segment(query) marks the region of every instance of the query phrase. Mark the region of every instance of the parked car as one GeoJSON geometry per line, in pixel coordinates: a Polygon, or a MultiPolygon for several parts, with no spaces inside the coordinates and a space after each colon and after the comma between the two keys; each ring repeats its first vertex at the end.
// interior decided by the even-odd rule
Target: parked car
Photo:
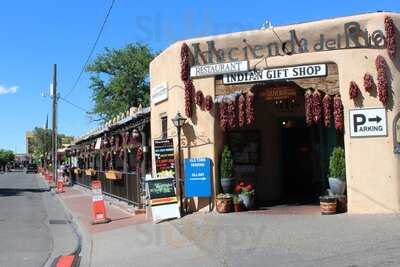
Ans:
{"type": "Polygon", "coordinates": [[[28,164],[26,171],[26,173],[38,173],[38,169],[37,164],[28,164]]]}

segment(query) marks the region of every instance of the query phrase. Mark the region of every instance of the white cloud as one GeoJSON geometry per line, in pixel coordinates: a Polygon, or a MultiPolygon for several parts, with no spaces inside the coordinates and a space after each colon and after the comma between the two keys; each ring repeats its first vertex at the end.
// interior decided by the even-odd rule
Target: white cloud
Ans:
{"type": "Polygon", "coordinates": [[[18,86],[13,86],[8,88],[4,86],[0,85],[0,95],[5,94],[15,94],[17,92],[18,88],[18,86]]]}

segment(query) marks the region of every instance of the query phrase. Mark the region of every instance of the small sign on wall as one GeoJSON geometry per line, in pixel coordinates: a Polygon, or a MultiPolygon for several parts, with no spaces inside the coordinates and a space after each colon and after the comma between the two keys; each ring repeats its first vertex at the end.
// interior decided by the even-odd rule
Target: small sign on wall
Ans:
{"type": "Polygon", "coordinates": [[[368,137],[387,136],[387,117],[385,108],[363,108],[361,109],[353,109],[349,111],[349,119],[350,137],[368,137]]]}
{"type": "Polygon", "coordinates": [[[168,99],[168,83],[166,82],[156,86],[151,89],[151,102],[152,104],[156,104],[166,100],[168,99]]]}

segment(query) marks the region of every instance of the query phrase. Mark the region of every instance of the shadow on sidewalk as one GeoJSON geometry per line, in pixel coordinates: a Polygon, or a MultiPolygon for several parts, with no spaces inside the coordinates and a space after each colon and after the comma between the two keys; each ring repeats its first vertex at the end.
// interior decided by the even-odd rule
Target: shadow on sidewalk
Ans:
{"type": "Polygon", "coordinates": [[[0,188],[0,197],[14,196],[18,196],[22,195],[25,192],[37,193],[41,193],[50,191],[50,189],[46,188],[0,188]]]}

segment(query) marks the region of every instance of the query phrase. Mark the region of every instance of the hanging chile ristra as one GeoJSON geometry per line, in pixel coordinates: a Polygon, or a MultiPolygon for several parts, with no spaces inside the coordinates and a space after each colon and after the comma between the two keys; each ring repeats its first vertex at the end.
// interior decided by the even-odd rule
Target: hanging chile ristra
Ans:
{"type": "Polygon", "coordinates": [[[377,76],[377,87],[379,100],[381,101],[383,105],[386,105],[388,96],[388,83],[386,75],[386,63],[385,59],[381,56],[379,54],[376,59],[375,63],[377,70],[378,75],[377,76]]]}
{"type": "Polygon", "coordinates": [[[228,104],[222,101],[219,105],[219,109],[220,125],[221,128],[225,133],[228,129],[228,123],[229,125],[228,117],[228,113],[227,106],[228,104]]]}
{"type": "Polygon", "coordinates": [[[193,101],[194,93],[195,89],[192,81],[190,77],[190,52],[189,48],[186,43],[183,43],[181,49],[181,80],[183,81],[185,89],[185,112],[186,116],[190,118],[192,116],[193,112],[193,101]]]}
{"type": "Polygon", "coordinates": [[[344,120],[343,111],[343,107],[340,95],[338,95],[338,94],[334,96],[333,105],[334,110],[333,113],[334,117],[335,127],[337,130],[343,130],[344,128],[344,120]]]}
{"type": "Polygon", "coordinates": [[[246,121],[247,125],[251,125],[253,124],[255,120],[254,103],[254,95],[251,94],[247,94],[246,97],[246,121]]]}
{"type": "Polygon", "coordinates": [[[384,23],[386,36],[386,43],[387,49],[389,56],[392,60],[394,60],[396,55],[396,32],[394,23],[391,17],[387,16],[386,15],[384,23]]]}
{"type": "Polygon", "coordinates": [[[364,81],[364,88],[366,92],[371,93],[373,85],[373,78],[371,74],[367,73],[366,72],[363,79],[364,81]]]}
{"type": "Polygon", "coordinates": [[[332,99],[330,95],[326,94],[323,99],[322,101],[323,111],[323,116],[324,126],[328,128],[331,124],[332,112],[332,99]]]}
{"type": "Polygon", "coordinates": [[[211,96],[209,95],[207,95],[204,100],[205,106],[205,110],[207,111],[211,111],[211,110],[213,106],[213,100],[211,96]]]}
{"type": "Polygon", "coordinates": [[[315,90],[312,95],[311,101],[312,103],[312,114],[313,122],[317,124],[320,122],[322,116],[321,99],[321,95],[318,90],[315,90]]]}
{"type": "Polygon", "coordinates": [[[352,81],[350,82],[349,93],[350,99],[354,99],[353,100],[357,98],[359,94],[359,90],[360,91],[357,84],[355,83],[357,82],[352,81]]]}
{"type": "Polygon", "coordinates": [[[143,151],[141,147],[139,146],[136,151],[136,160],[137,162],[141,162],[143,157],[143,151]]]}
{"type": "Polygon", "coordinates": [[[202,109],[200,110],[204,110],[204,96],[201,90],[200,90],[196,92],[196,104],[202,109]]]}
{"type": "Polygon", "coordinates": [[[307,90],[305,93],[305,116],[306,124],[309,126],[311,126],[313,122],[312,111],[312,92],[311,90],[307,90]]]}
{"type": "Polygon", "coordinates": [[[233,100],[229,102],[228,103],[227,109],[228,113],[228,124],[230,129],[234,129],[237,128],[238,124],[237,114],[236,109],[237,111],[236,100],[235,98],[234,100],[233,100]]]}
{"type": "Polygon", "coordinates": [[[246,99],[244,95],[240,95],[238,99],[238,121],[239,127],[244,127],[246,124],[246,99]]]}

